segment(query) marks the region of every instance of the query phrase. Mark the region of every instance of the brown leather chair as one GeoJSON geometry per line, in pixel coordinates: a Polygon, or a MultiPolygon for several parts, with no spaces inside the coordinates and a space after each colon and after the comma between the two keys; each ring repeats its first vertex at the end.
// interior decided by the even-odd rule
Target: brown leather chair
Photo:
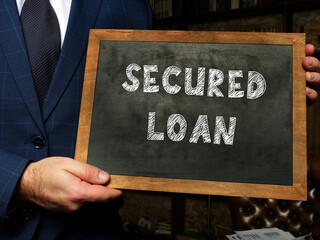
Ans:
{"type": "Polygon", "coordinates": [[[244,230],[275,227],[288,231],[296,237],[305,235],[311,232],[313,240],[320,240],[320,157],[312,157],[308,157],[308,201],[292,201],[284,200],[264,199],[242,198],[229,198],[228,201],[231,213],[234,230],[244,230]]]}

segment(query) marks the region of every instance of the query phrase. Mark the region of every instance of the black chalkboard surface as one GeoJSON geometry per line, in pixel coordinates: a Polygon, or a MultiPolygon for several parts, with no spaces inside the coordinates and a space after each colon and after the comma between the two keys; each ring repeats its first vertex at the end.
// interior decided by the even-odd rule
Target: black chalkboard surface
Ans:
{"type": "Polygon", "coordinates": [[[90,39],[76,154],[76,158],[105,170],[112,175],[111,186],[119,188],[161,191],[293,199],[302,199],[306,197],[305,90],[303,72],[301,65],[304,52],[304,34],[280,34],[142,31],[93,30],[90,39]]]}

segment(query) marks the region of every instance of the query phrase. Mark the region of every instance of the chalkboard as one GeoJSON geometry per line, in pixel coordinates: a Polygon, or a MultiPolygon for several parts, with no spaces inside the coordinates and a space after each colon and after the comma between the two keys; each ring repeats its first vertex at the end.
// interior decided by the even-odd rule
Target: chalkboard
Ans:
{"type": "Polygon", "coordinates": [[[189,193],[293,199],[306,199],[306,121],[304,72],[301,65],[304,54],[305,34],[199,32],[102,30],[92,30],[90,37],[76,152],[76,159],[96,166],[112,174],[110,186],[118,188],[189,193]]]}

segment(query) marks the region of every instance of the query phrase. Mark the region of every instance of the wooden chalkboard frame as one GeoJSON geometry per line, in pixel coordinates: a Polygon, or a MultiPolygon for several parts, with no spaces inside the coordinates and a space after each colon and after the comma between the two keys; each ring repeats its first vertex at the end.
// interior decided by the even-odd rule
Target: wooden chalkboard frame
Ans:
{"type": "Polygon", "coordinates": [[[249,44],[262,44],[291,45],[293,50],[293,135],[293,185],[290,186],[227,182],[206,181],[179,179],[157,178],[149,177],[112,175],[109,186],[115,188],[123,189],[170,192],[216,195],[253,197],[287,199],[294,200],[306,200],[307,196],[306,131],[306,105],[305,82],[305,72],[302,67],[302,60],[305,55],[305,34],[285,33],[261,33],[227,32],[162,31],[138,30],[90,30],[89,42],[80,115],[75,156],[76,160],[86,163],[87,161],[93,105],[99,53],[100,41],[104,40],[113,41],[181,42],[188,43],[226,43],[249,44]]]}

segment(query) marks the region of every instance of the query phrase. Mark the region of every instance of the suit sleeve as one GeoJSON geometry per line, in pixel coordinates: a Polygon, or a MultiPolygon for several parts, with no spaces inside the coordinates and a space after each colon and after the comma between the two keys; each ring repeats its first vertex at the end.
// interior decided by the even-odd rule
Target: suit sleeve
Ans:
{"type": "Polygon", "coordinates": [[[4,221],[12,195],[17,184],[25,168],[29,161],[29,160],[23,158],[17,155],[13,154],[1,149],[0,152],[0,222],[4,221]]]}

